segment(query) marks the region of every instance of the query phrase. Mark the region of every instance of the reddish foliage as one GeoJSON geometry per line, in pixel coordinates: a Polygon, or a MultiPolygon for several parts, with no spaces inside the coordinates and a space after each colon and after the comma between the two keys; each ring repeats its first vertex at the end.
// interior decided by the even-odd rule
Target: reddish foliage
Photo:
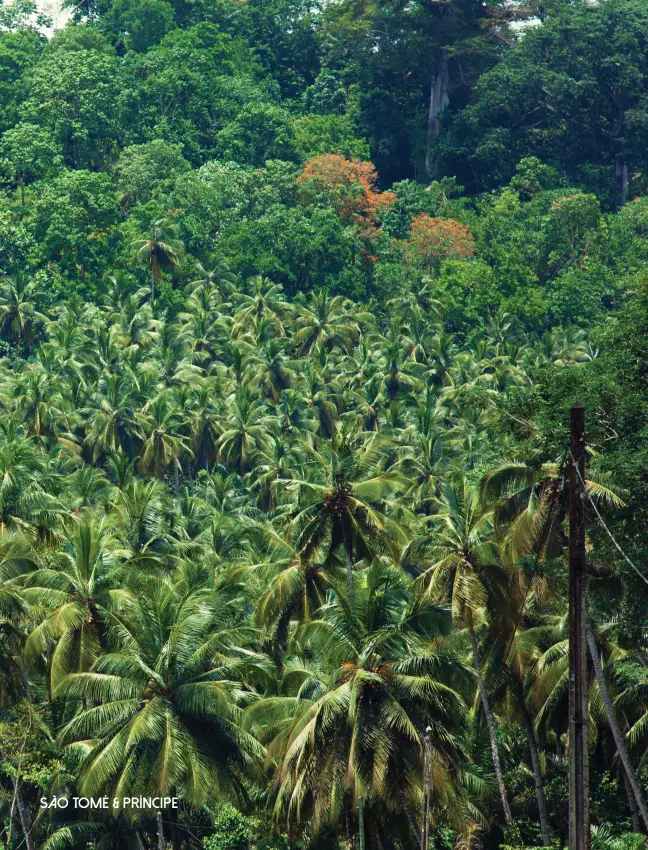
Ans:
{"type": "Polygon", "coordinates": [[[296,181],[299,196],[303,202],[310,203],[322,202],[332,205],[345,222],[373,227],[379,214],[389,207],[396,197],[393,193],[376,191],[377,174],[372,163],[348,160],[337,154],[325,154],[311,158],[306,164],[302,173],[296,181]]]}
{"type": "Polygon", "coordinates": [[[475,250],[473,238],[468,228],[456,220],[433,217],[426,214],[419,214],[413,218],[408,238],[405,244],[406,256],[411,264],[421,269],[436,270],[444,259],[452,257],[465,259],[471,256],[475,250]]]}

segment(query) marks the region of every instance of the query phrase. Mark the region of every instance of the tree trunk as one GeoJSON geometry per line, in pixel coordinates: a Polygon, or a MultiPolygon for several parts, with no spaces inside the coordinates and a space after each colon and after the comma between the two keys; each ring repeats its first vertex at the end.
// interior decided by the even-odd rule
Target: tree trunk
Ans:
{"type": "Polygon", "coordinates": [[[477,677],[479,691],[488,729],[493,763],[506,823],[508,824],[513,820],[506,792],[497,743],[493,717],[483,679],[476,634],[473,624],[469,627],[473,657],[473,662],[477,677]]]}
{"type": "Polygon", "coordinates": [[[146,846],[145,844],[141,833],[138,829],[135,834],[136,835],[136,839],[139,850],[147,850],[146,846]]]}
{"type": "Polygon", "coordinates": [[[154,305],[155,297],[155,274],[152,269],[151,274],[151,307],[155,306],[154,305]]]}
{"type": "Polygon", "coordinates": [[[176,498],[179,498],[180,494],[179,464],[177,460],[174,464],[174,494],[176,498]]]}
{"type": "Polygon", "coordinates": [[[521,692],[520,696],[523,721],[526,729],[533,771],[538,809],[539,820],[541,831],[543,846],[547,847],[551,846],[551,842],[550,831],[543,780],[536,738],[532,720],[530,716],[524,699],[524,695],[521,692]]]}
{"type": "Polygon", "coordinates": [[[434,168],[432,162],[432,151],[440,130],[439,115],[449,102],[448,93],[449,80],[448,59],[445,51],[436,68],[436,73],[433,74],[430,85],[430,93],[427,124],[426,155],[425,167],[428,177],[433,176],[434,168]]]}
{"type": "Polygon", "coordinates": [[[421,834],[417,820],[409,802],[404,802],[404,809],[408,820],[415,838],[417,846],[421,844],[421,834]]]}
{"type": "Polygon", "coordinates": [[[623,733],[620,728],[606,684],[596,642],[589,622],[586,627],[587,642],[592,660],[596,679],[598,684],[608,723],[612,733],[620,760],[623,766],[627,779],[635,798],[644,825],[648,830],[648,813],[642,792],[628,754],[623,733]]]}
{"type": "Polygon", "coordinates": [[[181,834],[178,825],[178,817],[177,810],[172,809],[170,813],[171,821],[171,842],[173,850],[181,850],[182,846],[181,834]]]}
{"type": "Polygon", "coordinates": [[[622,206],[626,203],[629,178],[628,171],[628,164],[619,159],[617,159],[615,163],[615,176],[617,183],[618,206],[622,206]]]}
{"type": "Polygon", "coordinates": [[[622,778],[628,801],[632,824],[632,830],[634,834],[640,834],[642,831],[638,806],[627,777],[625,771],[622,766],[621,771],[622,778]]]}
{"type": "Polygon", "coordinates": [[[421,850],[429,850],[429,823],[431,780],[431,727],[427,726],[424,736],[423,786],[423,820],[420,843],[421,850]]]}
{"type": "Polygon", "coordinates": [[[343,520],[343,539],[345,554],[347,587],[349,606],[352,612],[355,606],[355,599],[353,577],[353,550],[351,538],[345,522],[343,520]]]}
{"type": "Polygon", "coordinates": [[[34,840],[31,834],[32,826],[31,818],[23,795],[20,780],[11,778],[14,786],[15,796],[22,830],[25,842],[28,850],[35,850],[34,840]]]}
{"type": "Polygon", "coordinates": [[[359,850],[365,850],[365,836],[364,813],[363,797],[358,795],[358,808],[359,830],[359,850]]]}
{"type": "Polygon", "coordinates": [[[157,830],[158,850],[166,850],[166,846],[164,837],[163,824],[162,812],[158,811],[156,815],[157,830]]]}

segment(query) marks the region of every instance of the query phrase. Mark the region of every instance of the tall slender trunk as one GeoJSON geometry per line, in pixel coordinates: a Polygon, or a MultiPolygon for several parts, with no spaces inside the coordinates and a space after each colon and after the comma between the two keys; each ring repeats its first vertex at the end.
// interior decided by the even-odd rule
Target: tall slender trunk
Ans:
{"type": "Polygon", "coordinates": [[[631,787],[628,781],[627,775],[622,767],[621,771],[624,787],[627,797],[631,817],[633,833],[638,834],[642,832],[641,824],[638,806],[631,787]]]}
{"type": "Polygon", "coordinates": [[[153,309],[155,298],[155,274],[153,270],[151,272],[151,306],[153,309]]]}
{"type": "Polygon", "coordinates": [[[623,206],[627,200],[629,178],[628,165],[619,158],[615,163],[615,176],[617,183],[618,206],[623,206]]]}
{"type": "Polygon", "coordinates": [[[156,814],[157,832],[158,850],[166,850],[166,846],[164,837],[163,822],[162,813],[159,809],[156,814]]]}
{"type": "Polygon", "coordinates": [[[31,834],[32,828],[32,821],[22,791],[22,787],[18,778],[14,779],[12,777],[12,782],[14,786],[15,797],[22,831],[27,848],[27,850],[35,850],[35,845],[34,840],[31,834]]]}
{"type": "Polygon", "coordinates": [[[417,820],[409,802],[404,802],[404,810],[408,820],[416,841],[416,845],[420,845],[421,839],[421,834],[417,820]]]}
{"type": "Polygon", "coordinates": [[[478,687],[487,725],[490,741],[493,764],[505,817],[507,825],[512,821],[512,816],[504,783],[493,717],[483,678],[476,633],[472,623],[469,629],[471,641],[474,667],[477,675],[478,687]]]}
{"type": "Polygon", "coordinates": [[[178,819],[177,810],[172,809],[170,813],[171,823],[171,841],[173,850],[181,850],[182,845],[181,834],[178,825],[178,819]]]}
{"type": "Polygon", "coordinates": [[[543,846],[547,847],[551,846],[550,828],[549,824],[544,786],[536,738],[532,720],[530,716],[525,702],[523,692],[520,696],[522,716],[526,730],[532,765],[538,809],[539,820],[541,831],[543,846]]]}
{"type": "Polygon", "coordinates": [[[352,612],[355,606],[355,598],[353,578],[353,547],[350,535],[346,523],[343,522],[343,541],[345,553],[347,587],[349,606],[352,612]]]}
{"type": "Polygon", "coordinates": [[[607,718],[617,749],[618,754],[637,804],[644,825],[648,830],[648,811],[634,770],[629,757],[625,743],[625,739],[618,722],[605,680],[598,650],[592,629],[589,622],[586,627],[587,642],[592,660],[595,674],[607,718]]]}
{"type": "Polygon", "coordinates": [[[432,151],[440,130],[439,115],[449,102],[448,93],[449,80],[448,57],[444,51],[431,79],[427,124],[426,152],[425,167],[428,177],[433,176],[434,169],[432,161],[432,151]]]}
{"type": "Polygon", "coordinates": [[[139,850],[147,850],[146,846],[145,844],[141,833],[140,830],[136,830],[136,839],[139,850]]]}
{"type": "Polygon", "coordinates": [[[177,499],[180,495],[180,488],[179,467],[179,463],[176,458],[174,465],[174,494],[177,499]]]}
{"type": "Polygon", "coordinates": [[[359,829],[359,850],[365,850],[365,835],[364,812],[364,803],[363,798],[360,794],[358,797],[358,807],[359,829]]]}
{"type": "Polygon", "coordinates": [[[424,736],[424,751],[423,774],[423,820],[420,843],[421,850],[429,850],[429,821],[431,782],[431,727],[427,726],[424,736]]]}

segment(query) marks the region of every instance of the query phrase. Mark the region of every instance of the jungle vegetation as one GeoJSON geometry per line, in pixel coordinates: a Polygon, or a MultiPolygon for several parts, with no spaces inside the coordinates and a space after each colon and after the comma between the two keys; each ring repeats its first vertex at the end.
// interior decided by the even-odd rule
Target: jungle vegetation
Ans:
{"type": "Polygon", "coordinates": [[[55,35],[29,0],[0,8],[0,835],[5,850],[202,850],[407,850],[420,846],[424,788],[429,785],[433,850],[505,850],[566,845],[568,724],[566,537],[569,408],[578,399],[587,407],[589,728],[594,850],[643,850],[648,832],[648,184],[648,10],[641,0],[538,0],[513,6],[493,0],[331,0],[84,0],[55,35]],[[83,809],[40,801],[128,797],[175,797],[178,809],[83,809]]]}

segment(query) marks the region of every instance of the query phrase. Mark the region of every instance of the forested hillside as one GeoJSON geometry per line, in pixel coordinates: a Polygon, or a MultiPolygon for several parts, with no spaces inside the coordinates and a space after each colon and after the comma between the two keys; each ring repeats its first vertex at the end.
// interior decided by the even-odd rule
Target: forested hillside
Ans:
{"type": "Polygon", "coordinates": [[[433,850],[508,850],[567,844],[568,683],[566,530],[569,408],[578,399],[586,408],[589,718],[593,850],[645,850],[648,830],[648,206],[648,7],[643,0],[535,0],[526,4],[468,0],[81,0],[66,27],[49,38],[30,0],[0,7],[0,834],[4,850],[414,850],[427,818],[433,850]],[[140,809],[111,803],[138,796],[177,800],[140,809]],[[74,798],[108,799],[106,808],[81,808],[74,798]]]}

